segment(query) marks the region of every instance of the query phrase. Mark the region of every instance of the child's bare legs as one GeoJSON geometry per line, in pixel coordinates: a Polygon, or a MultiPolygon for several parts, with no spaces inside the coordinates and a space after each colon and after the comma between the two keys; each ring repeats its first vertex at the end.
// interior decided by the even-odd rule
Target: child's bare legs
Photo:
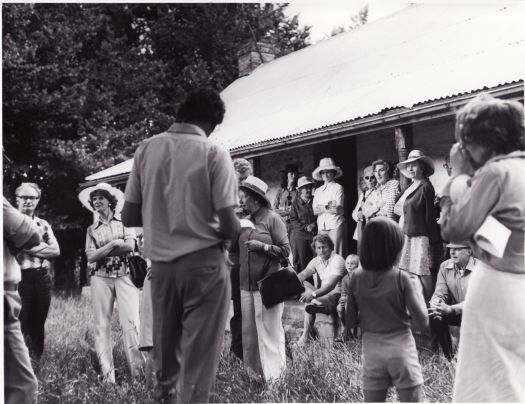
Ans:
{"type": "Polygon", "coordinates": [[[299,346],[304,344],[312,339],[312,333],[316,317],[315,318],[315,314],[310,314],[305,311],[304,319],[303,332],[298,342],[299,346]]]}
{"type": "Polygon", "coordinates": [[[423,400],[423,392],[422,385],[418,385],[418,386],[403,389],[397,388],[397,392],[399,397],[400,402],[422,402],[423,400]]]}
{"type": "Polygon", "coordinates": [[[364,402],[385,402],[386,400],[387,393],[388,389],[383,389],[385,390],[364,390],[364,402]]]}

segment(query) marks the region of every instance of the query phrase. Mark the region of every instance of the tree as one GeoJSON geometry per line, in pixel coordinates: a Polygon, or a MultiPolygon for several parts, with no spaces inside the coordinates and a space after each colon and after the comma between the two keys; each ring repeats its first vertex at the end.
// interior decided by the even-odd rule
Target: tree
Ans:
{"type": "Polygon", "coordinates": [[[237,78],[237,52],[248,40],[271,39],[282,55],[308,45],[308,28],[299,29],[296,18],[287,18],[284,13],[285,5],[228,3],[222,4],[3,4],[3,134],[4,160],[4,194],[10,196],[21,180],[38,182],[44,192],[39,209],[55,228],[66,231],[84,230],[90,217],[77,201],[78,185],[89,174],[111,166],[131,157],[138,144],[144,139],[167,128],[173,120],[177,102],[188,89],[200,85],[211,85],[221,90],[237,78]]]}
{"type": "Polygon", "coordinates": [[[352,20],[348,26],[342,26],[334,27],[330,33],[330,37],[332,37],[342,33],[351,31],[360,27],[366,24],[368,20],[368,3],[360,9],[358,13],[350,18],[352,20]]]}

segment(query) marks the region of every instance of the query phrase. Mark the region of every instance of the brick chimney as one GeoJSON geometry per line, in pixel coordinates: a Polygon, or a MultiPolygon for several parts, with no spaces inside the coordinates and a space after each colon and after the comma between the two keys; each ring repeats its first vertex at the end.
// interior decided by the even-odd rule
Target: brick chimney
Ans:
{"type": "Polygon", "coordinates": [[[270,43],[261,41],[259,42],[251,42],[243,46],[238,53],[238,60],[239,78],[248,75],[256,68],[263,63],[269,62],[275,59],[276,49],[274,45],[270,43]]]}

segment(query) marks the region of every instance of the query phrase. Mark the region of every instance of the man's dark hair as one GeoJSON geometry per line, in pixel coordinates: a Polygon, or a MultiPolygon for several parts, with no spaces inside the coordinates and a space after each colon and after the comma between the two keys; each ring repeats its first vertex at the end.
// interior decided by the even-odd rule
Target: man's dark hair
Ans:
{"type": "Polygon", "coordinates": [[[220,124],[223,120],[225,109],[225,105],[218,92],[211,88],[205,87],[196,89],[190,92],[179,106],[176,115],[177,122],[207,122],[214,126],[220,124]]]}
{"type": "Polygon", "coordinates": [[[381,271],[385,271],[390,269],[395,264],[404,244],[404,233],[398,224],[391,219],[384,217],[377,217],[367,222],[362,235],[359,256],[362,267],[366,270],[381,271]]]}

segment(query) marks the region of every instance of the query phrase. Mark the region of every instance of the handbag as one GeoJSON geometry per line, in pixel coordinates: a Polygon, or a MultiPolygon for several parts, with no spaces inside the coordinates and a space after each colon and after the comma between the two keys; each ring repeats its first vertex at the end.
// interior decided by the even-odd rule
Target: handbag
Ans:
{"type": "Polygon", "coordinates": [[[283,256],[284,259],[288,265],[283,267],[279,270],[270,274],[266,275],[269,268],[270,259],[267,259],[265,263],[262,275],[262,279],[257,282],[263,305],[268,309],[273,306],[304,292],[305,288],[299,279],[295,271],[287,258],[283,256]]]}
{"type": "Polygon", "coordinates": [[[135,242],[135,250],[131,255],[127,257],[127,261],[130,273],[130,278],[133,284],[139,289],[143,287],[144,282],[147,272],[147,263],[144,258],[141,257],[138,252],[137,244],[135,242]]]}

